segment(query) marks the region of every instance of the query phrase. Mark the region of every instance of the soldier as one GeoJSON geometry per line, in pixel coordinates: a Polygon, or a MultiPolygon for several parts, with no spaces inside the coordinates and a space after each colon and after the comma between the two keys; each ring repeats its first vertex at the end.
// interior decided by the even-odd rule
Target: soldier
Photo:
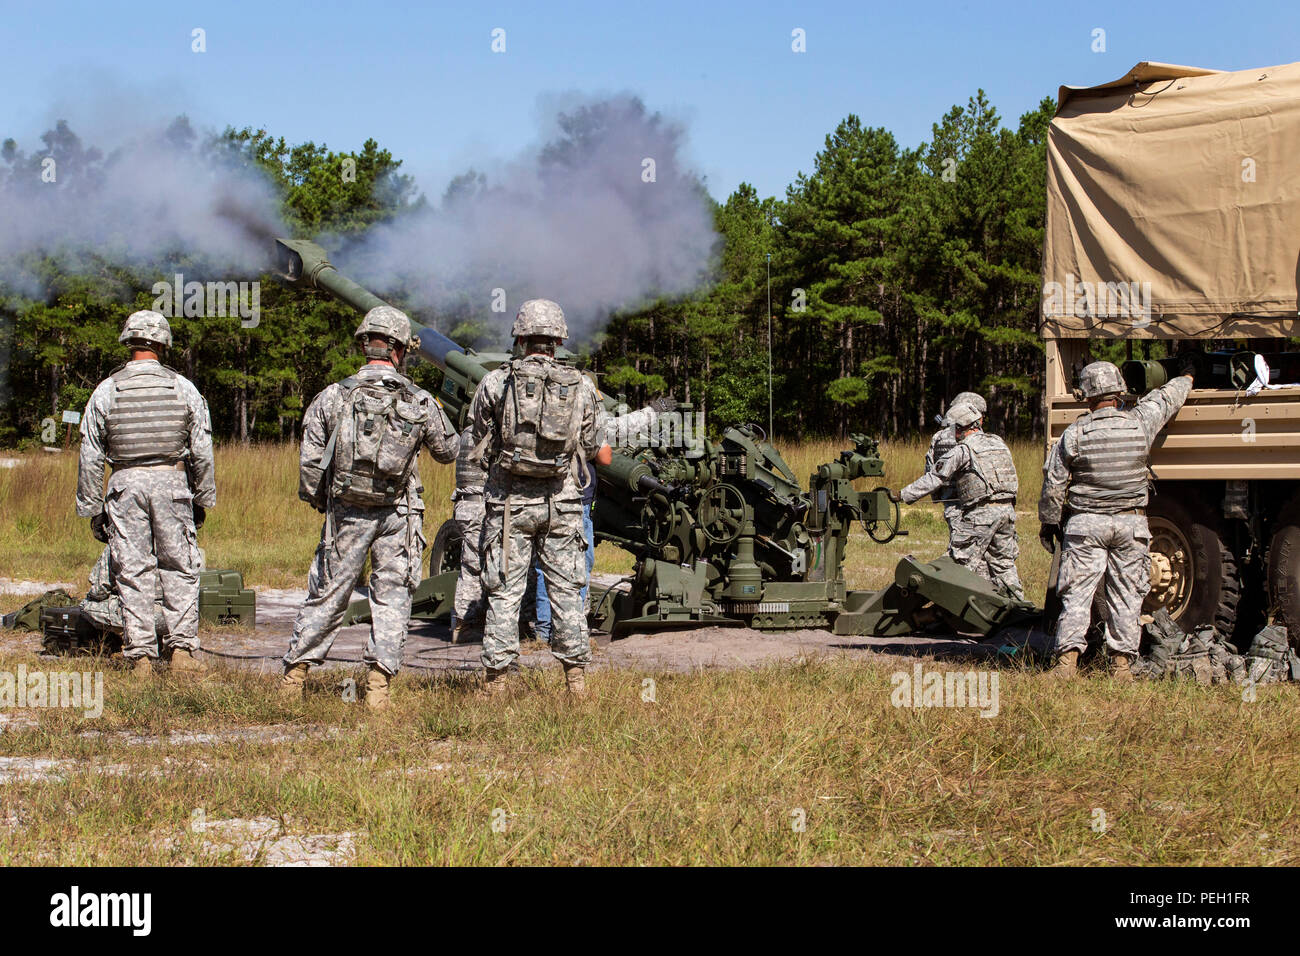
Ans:
{"type": "Polygon", "coordinates": [[[484,515],[483,497],[486,474],[481,466],[469,458],[473,450],[472,427],[466,426],[459,436],[460,450],[456,460],[453,517],[460,533],[460,571],[455,588],[454,607],[455,622],[452,631],[452,644],[481,640],[486,610],[486,602],[481,583],[481,554],[479,543],[484,515]]]}
{"type": "MultiPolygon", "coordinates": [[[[925,473],[933,472],[936,465],[957,443],[954,426],[943,421],[939,430],[934,433],[925,460],[925,473]]],[[[960,517],[961,509],[951,486],[942,485],[931,496],[932,500],[943,505],[944,519],[948,526],[950,543],[952,538],[954,521],[960,517]]],[[[950,408],[959,404],[970,404],[982,416],[986,415],[987,405],[983,397],[973,392],[961,392],[952,401],[950,408]]],[[[987,574],[984,570],[976,569],[986,578],[987,574]]]]}
{"type": "Polygon", "coordinates": [[[1090,410],[1066,428],[1046,459],[1039,509],[1041,542],[1050,553],[1063,536],[1064,546],[1059,567],[1058,592],[1062,607],[1056,634],[1058,658],[1052,674],[1067,679],[1076,675],[1079,652],[1085,649],[1094,596],[1101,582],[1108,622],[1106,643],[1113,656],[1112,672],[1116,680],[1132,681],[1131,665],[1138,656],[1140,639],[1139,614],[1149,587],[1149,555],[1150,533],[1145,514],[1148,497],[1148,456],[1154,439],[1185,402],[1192,386],[1193,369],[1141,399],[1133,410],[1120,410],[1119,399],[1126,389],[1118,367],[1105,361],[1091,363],[1082,370],[1081,387],[1090,410]],[[1069,510],[1062,532],[1063,511],[1069,510]]]}
{"type": "Polygon", "coordinates": [[[901,490],[902,501],[911,504],[947,483],[956,498],[958,512],[952,523],[949,552],[954,560],[980,574],[1018,599],[1023,599],[1023,590],[1017,571],[1018,545],[1015,528],[1015,505],[1018,481],[1011,453],[1001,438],[981,431],[982,416],[974,406],[965,403],[952,406],[946,419],[954,428],[957,441],[953,448],[936,463],[935,468],[901,490]]]}
{"type": "MultiPolygon", "coordinates": [[[[677,406],[672,396],[661,396],[639,410],[615,416],[608,413],[602,404],[598,411],[603,442],[612,448],[633,445],[647,438],[659,415],[677,406]]],[[[588,461],[586,481],[582,491],[582,518],[584,538],[586,545],[585,557],[586,577],[579,594],[580,607],[586,610],[591,572],[594,566],[595,545],[593,517],[597,491],[597,475],[594,465],[588,461]]],[[[534,579],[536,591],[536,632],[539,640],[549,643],[551,631],[551,609],[541,568],[536,568],[534,579]]]]}
{"type": "Polygon", "coordinates": [[[217,499],[210,418],[206,403],[192,382],[159,362],[159,356],[173,343],[169,322],[160,313],[145,309],[129,316],[118,340],[130,349],[130,359],[96,387],[83,414],[76,504],[78,516],[90,517],[93,536],[108,544],[122,604],[124,657],[132,663],[136,678],[148,678],[159,651],[155,620],[156,589],[160,587],[173,673],[202,671],[193,654],[198,648],[198,608],[200,560],[195,531],[217,499]],[[105,464],[113,466],[106,493],[103,481],[105,464]]]}
{"type": "Polygon", "coordinates": [[[379,306],[368,311],[355,334],[368,362],[356,374],[327,387],[312,402],[304,417],[299,496],[326,514],[324,525],[309,577],[309,594],[296,619],[292,639],[285,657],[281,693],[300,699],[309,665],[325,661],[369,553],[372,567],[369,596],[373,621],[363,660],[369,665],[365,704],[376,711],[388,706],[390,678],[400,669],[410,613],[411,595],[419,581],[424,544],[422,487],[418,469],[419,450],[426,447],[439,464],[456,459],[460,440],[437,400],[399,373],[412,335],[408,317],[395,307],[379,306]]]}
{"type": "Polygon", "coordinates": [[[549,300],[529,300],[520,307],[511,332],[524,355],[488,373],[475,391],[471,412],[475,458],[487,465],[486,512],[482,534],[483,582],[488,601],[482,656],[485,672],[485,692],[494,695],[502,691],[507,670],[519,655],[519,612],[534,554],[544,574],[552,612],[551,652],[563,663],[568,691],[578,697],[585,693],[584,668],[590,661],[589,637],[578,595],[585,576],[581,493],[587,460],[607,465],[613,454],[602,441],[597,390],[581,373],[554,360],[554,349],[569,335],[561,307],[549,300]]]}

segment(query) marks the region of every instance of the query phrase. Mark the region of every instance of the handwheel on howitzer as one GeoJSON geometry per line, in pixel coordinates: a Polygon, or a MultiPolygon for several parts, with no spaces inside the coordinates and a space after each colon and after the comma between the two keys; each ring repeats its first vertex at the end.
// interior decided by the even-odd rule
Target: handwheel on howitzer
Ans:
{"type": "Polygon", "coordinates": [[[647,543],[656,548],[661,547],[670,540],[677,527],[678,516],[676,508],[672,502],[660,496],[652,495],[646,501],[640,513],[640,523],[644,530],[647,543]]]}
{"type": "Polygon", "coordinates": [[[710,542],[717,545],[730,544],[740,536],[747,508],[743,495],[734,485],[723,483],[712,487],[700,502],[697,513],[701,530],[710,542]]]}
{"type": "Polygon", "coordinates": [[[863,528],[871,539],[879,543],[885,543],[890,541],[898,535],[901,522],[901,509],[899,501],[894,499],[888,488],[881,487],[873,489],[873,493],[884,492],[890,503],[892,512],[888,518],[870,519],[863,517],[861,521],[863,528]],[[879,534],[878,530],[883,527],[885,534],[879,534]]]}

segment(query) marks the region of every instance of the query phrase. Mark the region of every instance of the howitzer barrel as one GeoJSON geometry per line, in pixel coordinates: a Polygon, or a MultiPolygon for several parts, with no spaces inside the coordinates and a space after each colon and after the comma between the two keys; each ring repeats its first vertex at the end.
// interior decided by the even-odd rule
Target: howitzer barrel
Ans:
{"type": "MultiPolygon", "coordinates": [[[[390,304],[354,281],[339,273],[329,261],[325,249],[310,240],[276,238],[275,252],[280,277],[293,286],[308,286],[323,290],[363,314],[373,308],[390,304]]],[[[419,346],[419,354],[443,370],[447,376],[438,394],[455,420],[461,418],[477,385],[493,367],[510,355],[480,356],[470,353],[441,333],[411,320],[412,333],[419,346]]],[[[618,403],[612,396],[602,395],[604,407],[613,413],[618,403]]],[[[556,357],[572,357],[561,348],[556,357]]]]}

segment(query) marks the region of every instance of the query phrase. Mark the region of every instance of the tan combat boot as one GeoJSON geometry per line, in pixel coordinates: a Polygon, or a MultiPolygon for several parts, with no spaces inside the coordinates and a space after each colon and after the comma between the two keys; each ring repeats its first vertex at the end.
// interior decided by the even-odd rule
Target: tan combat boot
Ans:
{"type": "Polygon", "coordinates": [[[364,700],[366,707],[373,711],[382,711],[387,709],[389,705],[390,676],[376,665],[371,665],[367,676],[366,689],[364,700]]]}
{"type": "Polygon", "coordinates": [[[1128,655],[1120,654],[1114,654],[1111,666],[1111,676],[1114,681],[1122,683],[1130,683],[1134,681],[1134,677],[1131,667],[1131,659],[1128,655]]]}
{"type": "Polygon", "coordinates": [[[305,691],[305,681],[309,671],[309,664],[302,662],[285,666],[283,674],[276,687],[277,694],[283,698],[290,700],[299,701],[303,699],[305,691]]]}
{"type": "Polygon", "coordinates": [[[192,679],[201,679],[205,674],[207,670],[204,665],[197,660],[191,651],[185,648],[178,647],[173,650],[171,661],[171,670],[174,675],[192,679]]]}
{"type": "Polygon", "coordinates": [[[585,698],[586,694],[585,681],[585,669],[583,665],[563,663],[567,690],[570,695],[579,699],[585,698]]]}
{"type": "Polygon", "coordinates": [[[147,656],[142,656],[135,659],[130,668],[129,675],[132,682],[142,684],[150,682],[154,676],[153,663],[152,659],[147,656]]]}
{"type": "Polygon", "coordinates": [[[1070,650],[1060,653],[1054,666],[1048,673],[1050,677],[1060,680],[1067,680],[1075,678],[1078,672],[1077,663],[1079,654],[1079,650],[1070,650]]]}
{"type": "Polygon", "coordinates": [[[508,688],[507,683],[507,669],[493,669],[489,668],[485,670],[484,682],[478,693],[481,698],[498,698],[504,695],[508,688]]]}

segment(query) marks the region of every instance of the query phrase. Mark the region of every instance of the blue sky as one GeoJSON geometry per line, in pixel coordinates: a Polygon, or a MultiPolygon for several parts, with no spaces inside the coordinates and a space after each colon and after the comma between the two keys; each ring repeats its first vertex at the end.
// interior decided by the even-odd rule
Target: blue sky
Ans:
{"type": "Polygon", "coordinates": [[[1062,84],[1083,85],[1114,79],[1144,59],[1240,70],[1300,59],[1300,4],[1185,0],[1177,5],[917,2],[430,4],[295,2],[5,3],[0,21],[5,51],[0,60],[0,136],[16,136],[28,151],[39,145],[35,137],[56,118],[67,118],[93,142],[101,129],[185,112],[204,127],[260,125],[294,142],[310,139],[351,150],[370,136],[394,152],[434,198],[450,176],[473,164],[508,159],[538,140],[542,101],[557,94],[631,92],[688,125],[690,156],[718,199],[748,180],[764,195],[781,195],[799,170],[808,170],[827,133],[849,112],[890,130],[907,146],[924,141],[944,111],[982,87],[1008,124],[1062,84]],[[207,52],[191,52],[191,29],[205,29],[207,52]],[[505,29],[506,52],[491,52],[492,29],[505,29]],[[805,30],[807,52],[791,51],[793,29],[805,30]],[[1105,29],[1106,52],[1091,51],[1095,28],[1105,29]]]}

